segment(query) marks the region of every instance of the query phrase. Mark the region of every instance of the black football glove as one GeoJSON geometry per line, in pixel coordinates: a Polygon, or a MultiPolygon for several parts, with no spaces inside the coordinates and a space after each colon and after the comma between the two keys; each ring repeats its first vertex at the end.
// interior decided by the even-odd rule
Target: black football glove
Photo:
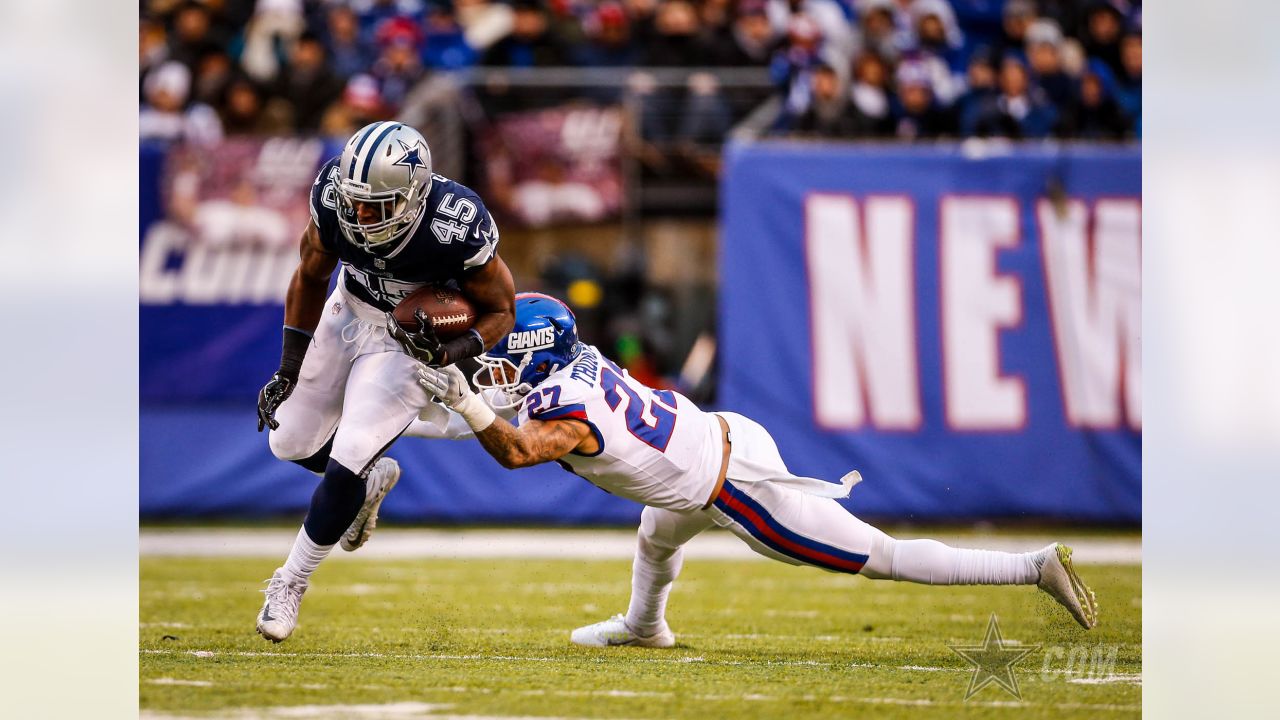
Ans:
{"type": "Polygon", "coordinates": [[[448,363],[447,356],[443,345],[435,333],[430,318],[419,308],[413,315],[418,322],[419,328],[413,332],[407,331],[394,317],[390,312],[385,315],[388,332],[392,338],[398,342],[406,353],[426,365],[433,367],[442,367],[448,363]]]}
{"type": "Polygon", "coordinates": [[[261,432],[266,426],[273,430],[279,428],[279,422],[274,419],[275,412],[279,407],[290,395],[296,385],[296,379],[285,376],[278,371],[259,393],[257,409],[258,415],[258,431],[261,432]]]}

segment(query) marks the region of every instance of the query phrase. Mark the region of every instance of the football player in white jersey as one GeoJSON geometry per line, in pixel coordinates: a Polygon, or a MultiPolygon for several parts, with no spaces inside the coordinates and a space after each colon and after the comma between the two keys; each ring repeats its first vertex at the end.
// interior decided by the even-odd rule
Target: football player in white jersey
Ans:
{"type": "MultiPolygon", "coordinates": [[[[939,585],[1037,585],[1067,609],[1080,626],[1091,629],[1096,623],[1097,606],[1093,593],[1073,570],[1070,548],[1057,543],[1025,554],[954,548],[932,539],[899,540],[860,520],[837,503],[861,477],[852,471],[838,484],[791,474],[770,435],[761,425],[737,413],[705,413],[680,393],[646,388],[593,347],[579,342],[573,313],[561,302],[543,294],[517,293],[515,329],[479,359],[482,365],[473,379],[478,387],[490,389],[483,400],[470,390],[463,374],[455,368],[419,367],[422,386],[464,421],[487,451],[507,469],[553,461],[611,493],[644,504],[633,570],[631,601],[626,613],[572,632],[571,642],[589,646],[632,645],[670,648],[675,639],[664,618],[668,593],[682,566],[682,545],[714,524],[729,529],[758,553],[784,562],[870,577],[939,585]],[[512,414],[511,422],[499,419],[493,408],[512,414]]],[[[408,433],[423,436],[455,436],[458,423],[436,421],[434,429],[419,424],[408,433]]]]}

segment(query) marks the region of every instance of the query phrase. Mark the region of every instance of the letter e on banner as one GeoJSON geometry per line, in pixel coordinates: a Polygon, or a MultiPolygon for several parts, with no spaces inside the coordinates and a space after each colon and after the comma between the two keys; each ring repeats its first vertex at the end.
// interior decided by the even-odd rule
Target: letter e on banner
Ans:
{"type": "Polygon", "coordinates": [[[1027,392],[1023,378],[1001,375],[999,331],[1016,326],[1022,321],[1023,302],[1021,285],[1016,278],[996,272],[996,255],[999,250],[1015,248],[1019,243],[1019,205],[1013,197],[953,196],[941,200],[939,246],[941,278],[940,290],[946,419],[951,428],[959,430],[1015,430],[1024,427],[1027,416],[1027,392]]]}

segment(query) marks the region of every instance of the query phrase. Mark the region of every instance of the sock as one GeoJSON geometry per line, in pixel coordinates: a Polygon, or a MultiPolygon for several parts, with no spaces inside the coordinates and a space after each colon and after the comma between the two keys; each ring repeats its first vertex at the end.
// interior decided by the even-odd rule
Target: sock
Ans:
{"type": "Polygon", "coordinates": [[[303,524],[306,534],[319,546],[331,546],[337,542],[355,519],[366,498],[366,484],[364,479],[335,460],[329,459],[323,478],[313,494],[309,510],[303,524]]]}
{"type": "Polygon", "coordinates": [[[672,585],[681,570],[683,562],[683,548],[678,548],[668,553],[659,551],[641,539],[638,545],[633,565],[632,592],[625,623],[633,631],[643,636],[650,636],[660,631],[665,624],[665,610],[672,585]]]}
{"type": "Polygon", "coordinates": [[[884,548],[890,558],[888,575],[891,579],[934,585],[1023,585],[1036,584],[1039,580],[1041,567],[1053,546],[1034,552],[1012,553],[986,550],[953,548],[935,540],[924,539],[912,540],[899,540],[887,539],[884,548]]]}
{"type": "Polygon", "coordinates": [[[314,542],[308,535],[305,526],[299,531],[289,555],[284,565],[284,571],[297,579],[306,580],[315,571],[322,560],[330,553],[334,545],[320,545],[314,542]]]}

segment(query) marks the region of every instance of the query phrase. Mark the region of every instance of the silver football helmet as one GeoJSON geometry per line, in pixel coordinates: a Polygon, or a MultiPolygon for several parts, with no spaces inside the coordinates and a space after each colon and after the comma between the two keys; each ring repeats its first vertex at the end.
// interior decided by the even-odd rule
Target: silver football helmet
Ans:
{"type": "Polygon", "coordinates": [[[385,121],[370,124],[355,133],[344,147],[338,168],[341,175],[336,184],[339,226],[349,241],[367,251],[400,239],[415,229],[423,214],[426,199],[431,190],[432,174],[430,151],[424,137],[413,128],[398,122],[385,121]]]}

